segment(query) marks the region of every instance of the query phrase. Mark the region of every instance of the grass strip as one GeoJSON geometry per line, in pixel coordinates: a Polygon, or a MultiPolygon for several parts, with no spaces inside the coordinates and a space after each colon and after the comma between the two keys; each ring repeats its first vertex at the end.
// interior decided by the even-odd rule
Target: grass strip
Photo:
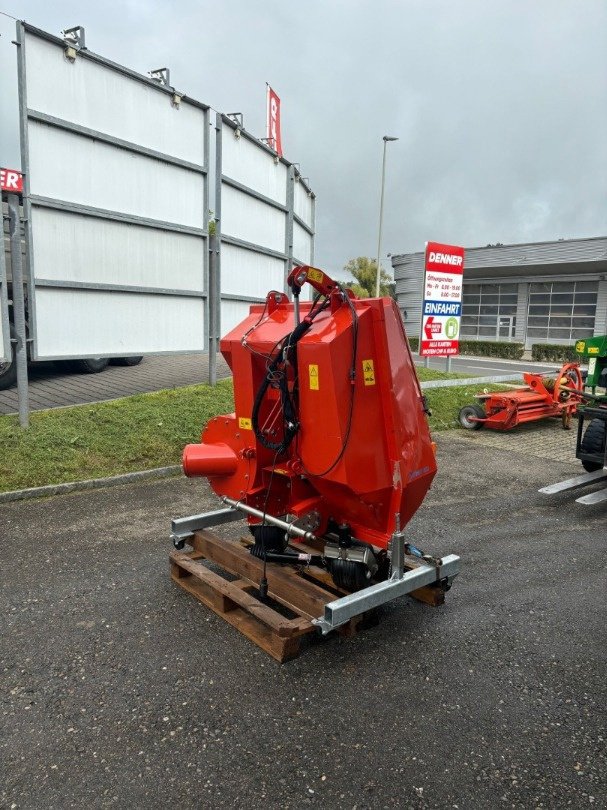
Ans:
{"type": "Polygon", "coordinates": [[[223,380],[214,387],[200,385],[133,396],[107,402],[31,413],[29,430],[20,430],[16,416],[0,416],[0,491],[4,491],[102,477],[180,463],[184,445],[200,438],[201,429],[212,416],[233,411],[232,380],[223,380]]]}

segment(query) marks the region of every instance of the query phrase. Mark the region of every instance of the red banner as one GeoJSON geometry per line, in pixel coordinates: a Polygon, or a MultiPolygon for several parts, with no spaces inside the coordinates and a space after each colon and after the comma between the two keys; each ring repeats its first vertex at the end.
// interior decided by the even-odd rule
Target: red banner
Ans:
{"type": "Polygon", "coordinates": [[[268,84],[267,89],[267,137],[269,145],[281,156],[283,155],[281,138],[280,115],[280,99],[274,90],[268,84]]]}
{"type": "Polygon", "coordinates": [[[0,168],[0,190],[12,193],[17,193],[19,194],[23,192],[23,175],[18,171],[4,168],[0,168]]]}

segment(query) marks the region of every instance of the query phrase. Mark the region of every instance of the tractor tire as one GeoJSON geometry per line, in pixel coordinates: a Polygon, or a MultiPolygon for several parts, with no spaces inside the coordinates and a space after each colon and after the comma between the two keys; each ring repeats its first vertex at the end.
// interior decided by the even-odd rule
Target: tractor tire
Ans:
{"type": "Polygon", "coordinates": [[[471,405],[465,406],[459,411],[458,420],[461,427],[468,430],[479,430],[484,425],[480,422],[472,421],[470,417],[485,419],[486,415],[484,409],[479,405],[471,405]]]}
{"type": "Polygon", "coordinates": [[[88,359],[80,359],[55,361],[56,365],[63,371],[75,373],[90,374],[100,373],[109,365],[109,358],[90,358],[88,359]]]}
{"type": "Polygon", "coordinates": [[[110,364],[118,366],[134,366],[139,364],[143,360],[143,356],[131,356],[129,357],[113,358],[110,360],[110,364]]]}
{"type": "MultiPolygon", "coordinates": [[[[581,451],[585,453],[599,455],[604,457],[605,449],[607,426],[607,422],[601,419],[592,419],[587,427],[581,442],[581,451]]],[[[582,465],[587,472],[594,472],[603,469],[604,464],[586,460],[582,460],[582,465]]]]}
{"type": "MultiPolygon", "coordinates": [[[[11,341],[11,357],[5,362],[0,362],[0,390],[5,390],[14,386],[17,380],[16,346],[11,341]]],[[[16,337],[14,331],[11,326],[10,335],[11,339],[16,337]]]]}

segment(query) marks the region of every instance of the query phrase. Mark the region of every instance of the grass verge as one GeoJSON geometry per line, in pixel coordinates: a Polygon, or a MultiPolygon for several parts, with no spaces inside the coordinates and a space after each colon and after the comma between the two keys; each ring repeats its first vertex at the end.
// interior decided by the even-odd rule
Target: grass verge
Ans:
{"type": "Polygon", "coordinates": [[[0,416],[0,491],[4,491],[101,477],[180,463],[183,447],[186,443],[199,440],[201,429],[212,416],[233,411],[231,380],[223,380],[215,388],[201,385],[134,396],[102,403],[32,413],[29,430],[21,430],[15,416],[0,416]]]}
{"type": "MultiPolygon", "coordinates": [[[[182,451],[185,444],[199,439],[201,429],[212,416],[233,411],[232,380],[223,380],[214,388],[202,385],[133,396],[107,402],[31,413],[31,428],[21,431],[16,416],[0,416],[0,491],[4,491],[108,476],[180,463],[182,451]]],[[[474,393],[485,389],[482,385],[433,389],[425,392],[431,409],[430,426],[434,431],[457,428],[457,414],[463,405],[474,402],[474,393]]],[[[423,369],[422,379],[446,378],[447,373],[423,369]]],[[[487,390],[499,390],[499,386],[490,386],[487,390]]]]}
{"type": "Polygon", "coordinates": [[[420,382],[449,379],[468,378],[475,375],[443,371],[427,368],[423,366],[416,366],[416,371],[420,382]]]}

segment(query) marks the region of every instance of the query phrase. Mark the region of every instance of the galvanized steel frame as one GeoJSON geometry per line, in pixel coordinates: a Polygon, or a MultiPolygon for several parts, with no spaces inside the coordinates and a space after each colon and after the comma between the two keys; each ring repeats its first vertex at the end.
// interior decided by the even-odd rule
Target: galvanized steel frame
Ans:
{"type": "MultiPolygon", "coordinates": [[[[203,300],[204,320],[203,349],[209,349],[210,310],[209,299],[209,196],[208,172],[210,149],[210,106],[180,94],[180,102],[193,106],[203,112],[203,149],[204,165],[199,165],[153,149],[29,108],[27,102],[26,65],[26,34],[33,35],[63,48],[65,44],[63,40],[24,22],[18,20],[16,42],[18,50],[18,88],[22,171],[24,176],[23,187],[23,204],[27,261],[26,277],[28,289],[29,329],[32,340],[31,357],[36,360],[40,357],[36,339],[36,286],[72,289],[108,290],[126,292],[199,298],[203,300]],[[30,187],[30,171],[28,131],[29,121],[41,123],[127,151],[199,174],[203,179],[203,220],[201,229],[174,223],[32,194],[30,187]],[[201,271],[203,292],[170,288],[149,288],[131,285],[62,281],[35,278],[31,211],[33,206],[141,226],[199,237],[205,241],[202,252],[203,259],[201,271]]],[[[86,59],[154,89],[172,98],[175,91],[88,50],[80,50],[77,59],[86,59]]],[[[45,353],[44,359],[54,359],[45,353]]],[[[83,358],[91,355],[78,354],[83,358]]],[[[187,353],[177,351],[169,354],[187,353]]]]}

